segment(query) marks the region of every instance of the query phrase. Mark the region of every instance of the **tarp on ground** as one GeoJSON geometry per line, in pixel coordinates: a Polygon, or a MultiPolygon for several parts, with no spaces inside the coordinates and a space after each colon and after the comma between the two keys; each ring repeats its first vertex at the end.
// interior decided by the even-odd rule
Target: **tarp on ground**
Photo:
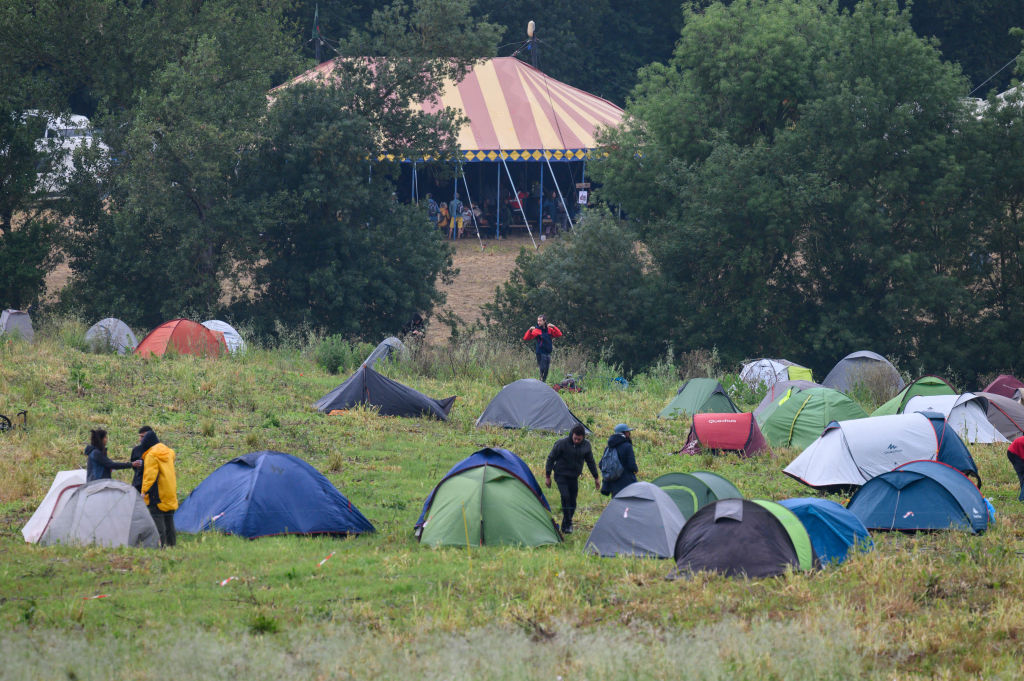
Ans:
{"type": "Polygon", "coordinates": [[[138,341],[131,328],[121,320],[110,317],[97,322],[86,331],[85,338],[86,343],[93,352],[115,352],[120,355],[134,351],[138,345],[138,341]]]}
{"type": "Polygon", "coordinates": [[[647,482],[635,482],[626,487],[611,499],[599,518],[586,542],[584,552],[606,557],[625,555],[643,557],[672,558],[676,539],[686,520],[671,497],[658,486],[647,482]]]}
{"type": "Polygon", "coordinates": [[[246,345],[240,333],[232,326],[228,323],[220,320],[206,320],[201,325],[212,331],[222,333],[228,351],[233,354],[246,351],[246,345]]]}
{"type": "Polygon", "coordinates": [[[151,515],[138,491],[129,484],[113,479],[100,479],[85,484],[75,489],[63,509],[53,519],[39,541],[42,546],[61,544],[68,545],[96,545],[109,547],[126,546],[159,548],[159,535],[151,515]]]}
{"type": "Polygon", "coordinates": [[[175,515],[176,528],[182,532],[195,533],[211,530],[251,538],[284,534],[308,534],[351,535],[374,532],[374,527],[352,503],[322,474],[306,462],[289,454],[264,450],[236,457],[218,468],[200,483],[181,504],[175,515]]]}
{"type": "Polygon", "coordinates": [[[761,432],[773,447],[805,448],[817,439],[831,422],[851,420],[868,417],[866,413],[853,399],[838,391],[823,387],[804,390],[791,389],[762,411],[760,419],[761,432]]]}
{"type": "Polygon", "coordinates": [[[680,453],[695,455],[707,451],[718,453],[723,452],[736,452],[744,459],[770,450],[752,413],[738,413],[716,414],[705,413],[694,415],[687,441],[680,453]]]}
{"type": "Polygon", "coordinates": [[[813,381],[812,370],[784,359],[777,359],[761,358],[743,364],[739,377],[752,388],[756,388],[762,384],[769,388],[780,381],[796,380],[813,381]]]}
{"type": "Polygon", "coordinates": [[[408,357],[408,349],[401,340],[396,337],[389,337],[380,342],[376,347],[364,361],[363,364],[372,368],[377,361],[382,360],[386,360],[391,357],[400,358],[408,357]]]}
{"type": "Polygon", "coordinates": [[[908,401],[905,410],[907,412],[934,412],[944,414],[948,424],[960,437],[966,443],[1008,443],[1008,441],[989,420],[987,414],[989,403],[985,397],[971,393],[965,393],[961,395],[940,395],[918,396],[908,401]]]}
{"type": "Polygon", "coordinates": [[[26,542],[33,543],[37,542],[49,526],[53,518],[60,514],[75,490],[86,483],[86,472],[83,468],[67,471],[61,471],[57,473],[45,497],[21,531],[26,542]]]}
{"type": "Polygon", "coordinates": [[[917,396],[942,395],[956,395],[956,391],[949,383],[940,377],[931,375],[927,375],[917,379],[908,385],[895,396],[877,408],[870,416],[890,415],[904,412],[908,401],[917,396]]]}
{"type": "Polygon", "coordinates": [[[30,343],[34,340],[34,332],[30,316],[27,312],[11,309],[6,309],[0,315],[0,335],[18,336],[30,343]]]}
{"type": "Polygon", "coordinates": [[[493,426],[547,431],[562,434],[568,433],[574,426],[583,424],[569,409],[557,391],[538,379],[520,379],[503,387],[501,391],[490,401],[476,422],[475,427],[493,426]]]}
{"type": "Polygon", "coordinates": [[[1024,436],[1024,405],[1014,399],[993,393],[976,393],[988,400],[987,418],[1006,439],[1011,442],[1018,437],[1024,436]]]}
{"type": "Polygon", "coordinates": [[[915,412],[836,422],[832,423],[820,437],[800,454],[784,469],[785,473],[814,488],[842,490],[862,485],[872,478],[910,461],[919,460],[936,460],[953,466],[964,472],[977,476],[977,467],[967,448],[940,413],[924,414],[915,412]]]}
{"type": "Polygon", "coordinates": [[[855,388],[857,384],[862,382],[874,385],[884,384],[890,387],[894,394],[905,387],[905,383],[899,373],[891,363],[881,355],[870,351],[863,350],[849,354],[837,363],[822,382],[825,387],[832,388],[844,393],[848,393],[855,388]]]}
{"type": "Polygon", "coordinates": [[[868,531],[858,517],[841,505],[831,500],[812,498],[783,499],[779,503],[794,513],[800,520],[807,531],[816,554],[823,564],[838,564],[845,561],[851,549],[869,550],[874,546],[868,531]]]}
{"type": "Polygon", "coordinates": [[[739,413],[740,411],[732,401],[727,392],[717,379],[707,378],[691,378],[680,387],[676,395],[657,416],[662,419],[683,418],[701,413],[739,413]]]}
{"type": "Polygon", "coordinates": [[[314,408],[323,413],[348,409],[356,405],[365,405],[378,408],[380,414],[389,416],[415,417],[420,416],[433,417],[445,422],[455,400],[455,396],[442,399],[434,399],[383,375],[366,365],[361,365],[351,377],[315,403],[314,408]]]}

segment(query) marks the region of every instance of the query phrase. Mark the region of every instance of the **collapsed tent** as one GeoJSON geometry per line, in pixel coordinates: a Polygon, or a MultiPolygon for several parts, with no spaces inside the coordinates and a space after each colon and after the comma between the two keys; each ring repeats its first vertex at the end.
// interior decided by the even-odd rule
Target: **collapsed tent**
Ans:
{"type": "Polygon", "coordinates": [[[669,495],[684,517],[688,518],[700,508],[719,499],[730,498],[742,498],[740,491],[727,479],[715,473],[704,471],[698,471],[687,474],[675,472],[662,475],[651,482],[658,486],[669,495]]]}
{"type": "Polygon", "coordinates": [[[658,486],[648,482],[635,482],[626,487],[612,498],[597,521],[585,545],[584,552],[606,557],[628,555],[641,557],[672,558],[676,539],[686,520],[671,497],[658,486]]]}
{"type": "Polygon", "coordinates": [[[39,541],[40,546],[48,546],[58,544],[72,545],[131,546],[158,548],[160,541],[156,526],[141,496],[135,488],[128,484],[115,479],[100,479],[85,484],[75,489],[62,510],[53,519],[39,541]]]}
{"type": "Polygon", "coordinates": [[[815,498],[782,499],[779,503],[794,513],[805,527],[815,551],[822,564],[838,564],[845,561],[851,548],[868,550],[874,546],[868,531],[858,517],[841,505],[833,501],[815,498]]]}
{"type": "Polygon", "coordinates": [[[242,337],[236,329],[226,322],[219,320],[206,320],[201,325],[214,332],[222,334],[228,351],[233,354],[246,351],[246,345],[242,337]]]}
{"type": "Polygon", "coordinates": [[[20,337],[30,343],[34,340],[34,331],[32,325],[30,316],[27,312],[11,309],[5,309],[0,315],[0,335],[4,335],[20,337]]]}
{"type": "Polygon", "coordinates": [[[583,424],[569,409],[558,393],[545,383],[537,379],[520,379],[503,387],[501,391],[492,399],[476,422],[476,427],[489,426],[549,431],[556,433],[568,433],[574,426],[583,424]]]}
{"type": "Polygon", "coordinates": [[[996,394],[1013,399],[1019,399],[1021,390],[1024,389],[1024,382],[1011,375],[1001,374],[988,385],[984,388],[983,392],[996,394]]]}
{"type": "Polygon", "coordinates": [[[31,543],[36,543],[45,532],[54,518],[61,513],[74,491],[86,483],[86,471],[82,469],[58,472],[45,497],[22,530],[25,541],[31,543]]]}
{"type": "Polygon", "coordinates": [[[182,503],[174,516],[178,531],[194,533],[210,530],[251,538],[284,534],[304,534],[351,535],[375,532],[374,527],[363,515],[326,477],[303,460],[291,455],[274,451],[258,451],[234,458],[218,468],[199,484],[182,503]]]}
{"type": "Polygon", "coordinates": [[[981,534],[988,528],[988,507],[976,486],[959,471],[947,465],[931,461],[914,461],[873,478],[863,485],[849,502],[848,509],[858,517],[868,529],[877,530],[920,531],[959,529],[981,534]]]}
{"type": "Polygon", "coordinates": [[[741,576],[756,578],[780,575],[789,569],[807,571],[817,566],[818,560],[808,534],[801,522],[791,511],[776,503],[762,500],[724,499],[705,506],[687,520],[676,542],[674,554],[676,566],[671,576],[702,571],[716,572],[729,576],[741,576]]]}
{"type": "Polygon", "coordinates": [[[401,358],[407,357],[409,353],[408,349],[401,340],[396,337],[388,337],[376,346],[376,347],[364,361],[363,364],[372,368],[377,361],[382,360],[386,360],[392,357],[401,358]]]}
{"type": "Polygon", "coordinates": [[[837,363],[822,382],[825,387],[832,388],[847,394],[859,384],[891,387],[892,394],[905,388],[905,383],[893,365],[882,356],[870,351],[858,351],[848,355],[837,363]]]}
{"type": "Polygon", "coordinates": [[[560,543],[561,537],[549,513],[550,507],[529,467],[517,456],[508,450],[486,448],[476,452],[452,467],[434,488],[426,500],[416,526],[416,534],[420,542],[431,546],[502,545],[533,546],[560,543]]]}
{"type": "Polygon", "coordinates": [[[761,358],[743,364],[740,374],[740,378],[751,387],[755,389],[762,384],[769,388],[781,381],[796,380],[813,381],[812,370],[784,359],[775,359],[761,358]]]}
{"type": "Polygon", "coordinates": [[[987,417],[989,421],[1007,440],[1012,442],[1016,438],[1024,435],[1024,405],[1014,399],[993,393],[978,393],[979,396],[985,397],[988,401],[987,417]]]}
{"type": "Polygon", "coordinates": [[[963,472],[978,476],[977,467],[967,448],[941,414],[905,413],[831,423],[819,439],[810,445],[785,468],[784,472],[811,487],[838,491],[862,485],[872,478],[913,460],[936,460],[954,467],[963,472]]]}
{"type": "Polygon", "coordinates": [[[890,415],[904,412],[908,401],[917,396],[950,395],[955,395],[956,391],[949,383],[940,377],[931,375],[927,375],[917,379],[908,385],[895,396],[877,408],[870,416],[890,415]]]}
{"type": "Polygon", "coordinates": [[[818,438],[832,421],[859,419],[867,417],[866,412],[850,398],[835,390],[821,387],[804,390],[791,389],[762,411],[759,421],[762,433],[772,446],[802,448],[807,447],[818,438]]]}
{"type": "Polygon", "coordinates": [[[693,378],[686,381],[679,389],[676,395],[658,415],[659,418],[666,419],[691,416],[701,413],[740,413],[726,391],[717,380],[710,378],[693,378]]]}
{"type": "Polygon", "coordinates": [[[97,322],[86,331],[85,338],[86,344],[92,352],[115,352],[120,355],[133,351],[138,345],[138,341],[132,330],[121,320],[110,317],[97,322]]]}
{"type": "Polygon", "coordinates": [[[803,390],[824,387],[819,384],[811,381],[801,380],[789,380],[787,381],[780,381],[769,387],[765,395],[753,413],[755,418],[760,423],[762,422],[766,411],[772,408],[771,405],[792,389],[803,390]]]}
{"type": "Polygon", "coordinates": [[[362,365],[357,371],[340,385],[316,402],[314,407],[322,413],[329,413],[336,410],[344,410],[360,404],[378,408],[379,414],[389,416],[415,417],[419,416],[434,417],[445,422],[456,398],[455,396],[439,400],[427,396],[411,388],[384,376],[366,365],[362,365]]]}
{"type": "Polygon", "coordinates": [[[697,454],[707,451],[717,453],[735,451],[744,459],[763,452],[770,451],[767,443],[756,421],[751,413],[705,414],[694,415],[687,441],[680,453],[697,454]]]}
{"type": "Polygon", "coordinates": [[[148,334],[135,349],[135,354],[145,357],[150,355],[163,356],[169,350],[177,353],[205,357],[217,357],[228,352],[224,336],[219,335],[198,323],[183,319],[175,319],[162,324],[148,334]]]}
{"type": "Polygon", "coordinates": [[[969,393],[958,395],[935,395],[915,397],[908,401],[905,412],[934,412],[944,414],[948,424],[966,443],[1004,443],[1009,442],[988,419],[987,414],[989,403],[985,397],[969,393]]]}

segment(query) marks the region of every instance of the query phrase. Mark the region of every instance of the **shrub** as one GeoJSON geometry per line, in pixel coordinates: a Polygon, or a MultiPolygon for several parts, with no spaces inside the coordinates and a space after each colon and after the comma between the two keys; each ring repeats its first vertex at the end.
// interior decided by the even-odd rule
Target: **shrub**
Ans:
{"type": "Polygon", "coordinates": [[[354,369],[374,348],[369,344],[352,342],[339,335],[334,335],[324,338],[316,347],[314,357],[317,364],[330,373],[336,374],[349,369],[354,369]]]}

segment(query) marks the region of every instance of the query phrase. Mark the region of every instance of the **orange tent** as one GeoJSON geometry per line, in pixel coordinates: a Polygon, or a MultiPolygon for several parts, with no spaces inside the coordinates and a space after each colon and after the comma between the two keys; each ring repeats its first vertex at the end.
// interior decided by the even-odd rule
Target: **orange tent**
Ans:
{"type": "Polygon", "coordinates": [[[151,355],[163,356],[169,347],[173,347],[178,354],[215,357],[228,352],[223,334],[216,334],[198,323],[183,319],[177,319],[163,323],[147,335],[137,347],[134,353],[145,357],[151,355]]]}

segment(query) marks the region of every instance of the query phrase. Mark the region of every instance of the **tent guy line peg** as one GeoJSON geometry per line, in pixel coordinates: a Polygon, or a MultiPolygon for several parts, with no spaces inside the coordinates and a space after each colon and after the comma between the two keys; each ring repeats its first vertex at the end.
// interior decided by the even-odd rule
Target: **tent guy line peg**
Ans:
{"type": "Polygon", "coordinates": [[[97,595],[83,597],[82,600],[89,600],[100,599],[109,597],[109,594],[99,594],[97,595]]]}
{"type": "Polygon", "coordinates": [[[334,550],[323,559],[318,563],[317,567],[320,567],[336,554],[334,553],[336,553],[334,550]]]}
{"type": "Polygon", "coordinates": [[[219,582],[219,586],[223,587],[224,586],[225,586],[232,581],[237,579],[239,578],[235,576],[231,576],[219,582]]]}

